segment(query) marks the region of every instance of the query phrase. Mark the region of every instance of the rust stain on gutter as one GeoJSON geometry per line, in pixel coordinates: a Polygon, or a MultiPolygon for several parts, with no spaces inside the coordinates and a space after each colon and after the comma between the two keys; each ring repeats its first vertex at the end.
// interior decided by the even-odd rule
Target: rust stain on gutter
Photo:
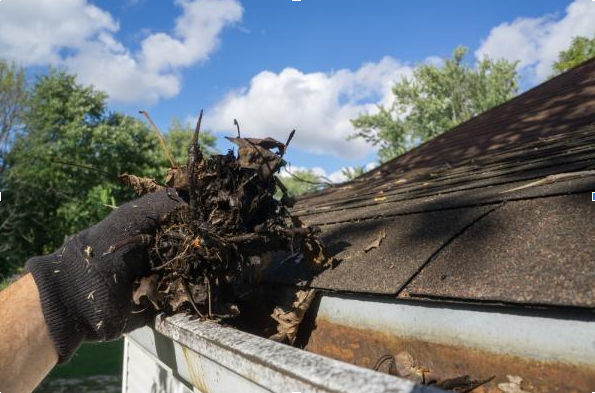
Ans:
{"type": "Polygon", "coordinates": [[[209,393],[204,377],[204,374],[200,367],[199,361],[195,358],[191,350],[184,346],[182,346],[184,357],[191,381],[194,387],[203,393],[209,393]]]}
{"type": "Polygon", "coordinates": [[[484,379],[493,375],[497,376],[488,384],[473,391],[477,393],[502,393],[497,384],[509,382],[507,375],[520,376],[523,380],[522,389],[531,393],[568,393],[591,392],[595,387],[595,367],[587,365],[583,366],[560,363],[531,360],[515,356],[496,354],[482,350],[421,341],[410,338],[403,338],[372,330],[353,328],[333,323],[319,316],[316,320],[316,325],[307,342],[306,350],[367,368],[372,368],[377,359],[386,354],[395,355],[403,351],[409,352],[417,362],[430,370],[429,378],[443,379],[469,374],[472,378],[484,379]]]}

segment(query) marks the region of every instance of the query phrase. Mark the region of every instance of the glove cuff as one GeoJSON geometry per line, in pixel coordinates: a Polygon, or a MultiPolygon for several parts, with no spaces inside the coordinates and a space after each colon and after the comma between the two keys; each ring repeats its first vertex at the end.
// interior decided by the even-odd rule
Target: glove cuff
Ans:
{"type": "Polygon", "coordinates": [[[44,318],[59,358],[58,365],[68,362],[85,337],[85,329],[81,324],[75,308],[68,306],[68,294],[63,291],[73,287],[75,276],[62,270],[60,264],[56,262],[57,257],[54,254],[42,257],[33,257],[26,262],[26,270],[31,273],[38,289],[44,318]]]}

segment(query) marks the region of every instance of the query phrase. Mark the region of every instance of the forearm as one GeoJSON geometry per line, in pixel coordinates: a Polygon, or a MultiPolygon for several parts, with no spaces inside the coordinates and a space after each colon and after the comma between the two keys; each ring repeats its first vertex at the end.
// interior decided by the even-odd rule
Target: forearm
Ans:
{"type": "Polygon", "coordinates": [[[12,393],[31,392],[38,385],[57,362],[58,357],[43,316],[37,287],[31,275],[27,274],[9,287],[0,292],[0,392],[8,392],[12,393]]]}

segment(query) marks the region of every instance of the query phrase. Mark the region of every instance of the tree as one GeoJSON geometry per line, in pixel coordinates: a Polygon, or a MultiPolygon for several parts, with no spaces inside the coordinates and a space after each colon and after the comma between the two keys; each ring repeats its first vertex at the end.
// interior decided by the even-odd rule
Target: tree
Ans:
{"type": "Polygon", "coordinates": [[[280,180],[287,189],[290,196],[296,197],[311,191],[325,188],[328,184],[322,177],[317,175],[312,170],[297,170],[291,172],[287,171],[286,175],[280,176],[280,180]]]}
{"type": "Polygon", "coordinates": [[[348,181],[353,180],[362,175],[366,172],[366,168],[363,166],[355,166],[353,167],[348,167],[342,168],[341,173],[345,176],[348,181]]]}
{"type": "Polygon", "coordinates": [[[25,82],[25,73],[23,67],[18,67],[15,63],[10,64],[5,61],[0,59],[0,174],[4,166],[4,155],[6,151],[15,127],[20,121],[27,98],[27,94],[25,82]]]}
{"type": "Polygon", "coordinates": [[[362,114],[351,122],[358,131],[349,138],[362,138],[379,147],[379,159],[383,162],[403,153],[409,149],[515,96],[518,89],[518,75],[515,70],[516,64],[503,60],[494,61],[486,57],[473,68],[466,65],[463,61],[468,51],[466,47],[457,47],[450,58],[445,59],[442,67],[432,64],[425,64],[416,68],[412,78],[404,78],[395,84],[392,90],[394,102],[390,107],[378,106],[378,114],[362,114]]]}
{"type": "Polygon", "coordinates": [[[595,57],[595,35],[591,39],[584,37],[574,37],[570,47],[566,50],[559,53],[558,60],[553,65],[554,76],[564,72],[594,57],[595,57]]]}
{"type": "Polygon", "coordinates": [[[6,157],[6,167],[3,178],[3,200],[0,204],[0,224],[2,228],[0,239],[0,273],[8,268],[20,265],[30,256],[50,252],[57,248],[65,237],[93,224],[107,215],[111,209],[110,205],[119,204],[133,197],[133,193],[118,182],[116,174],[124,172],[153,177],[163,175],[168,164],[153,132],[141,121],[121,114],[108,112],[106,108],[106,95],[93,89],[76,83],[75,77],[55,70],[40,77],[33,87],[27,108],[22,117],[23,129],[15,138],[6,157]]]}

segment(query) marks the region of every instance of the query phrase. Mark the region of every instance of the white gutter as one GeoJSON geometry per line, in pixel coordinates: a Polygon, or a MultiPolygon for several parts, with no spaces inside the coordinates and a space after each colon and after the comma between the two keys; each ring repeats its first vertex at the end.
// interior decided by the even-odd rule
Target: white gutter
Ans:
{"type": "Polygon", "coordinates": [[[124,378],[125,393],[137,393],[131,386],[144,389],[148,386],[146,382],[155,379],[154,384],[167,383],[173,378],[187,387],[176,386],[176,392],[228,393],[275,392],[281,393],[304,392],[345,393],[437,393],[442,391],[418,385],[412,382],[352,365],[285,345],[237,330],[209,322],[192,321],[186,316],[176,315],[168,318],[158,317],[154,330],[147,328],[139,329],[128,336],[127,345],[139,347],[132,351],[128,349],[126,362],[136,362],[140,360],[131,358],[132,353],[146,353],[157,366],[160,379],[156,379],[154,368],[148,368],[143,372],[132,373],[129,365],[124,378]]]}

